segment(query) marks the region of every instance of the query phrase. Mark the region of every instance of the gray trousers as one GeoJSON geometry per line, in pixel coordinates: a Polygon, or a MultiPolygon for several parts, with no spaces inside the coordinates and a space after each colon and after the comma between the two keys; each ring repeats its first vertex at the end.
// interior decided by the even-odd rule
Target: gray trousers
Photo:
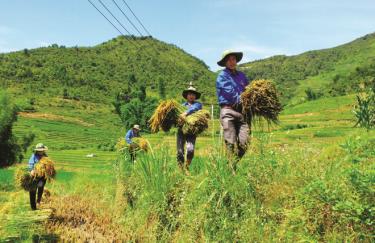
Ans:
{"type": "Polygon", "coordinates": [[[178,129],[177,136],[177,159],[178,163],[182,165],[184,163],[185,159],[185,155],[184,151],[185,145],[186,143],[186,147],[187,153],[186,158],[189,162],[190,161],[192,160],[194,156],[194,152],[196,139],[196,135],[186,135],[180,130],[182,129],[178,129]]]}
{"type": "Polygon", "coordinates": [[[234,109],[228,108],[222,108],[220,112],[220,121],[223,128],[223,132],[224,138],[227,148],[232,154],[236,156],[238,160],[242,158],[247,150],[247,146],[249,134],[250,129],[243,116],[240,112],[235,111],[234,109]]]}

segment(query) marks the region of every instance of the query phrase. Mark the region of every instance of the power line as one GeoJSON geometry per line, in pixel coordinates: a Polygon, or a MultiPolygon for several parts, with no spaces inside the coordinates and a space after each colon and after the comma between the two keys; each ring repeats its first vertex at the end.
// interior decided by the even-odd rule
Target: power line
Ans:
{"type": "Polygon", "coordinates": [[[139,19],[135,14],[130,7],[126,2],[125,0],[122,0],[127,7],[136,19],[138,22],[142,27],[148,35],[152,37],[152,36],[149,31],[148,31],[139,19]]]}
{"type": "MultiPolygon", "coordinates": [[[[124,26],[114,15],[101,0],[98,0],[101,4],[110,14],[117,22],[120,26],[121,25],[124,30],[130,35],[132,35],[124,26]]],[[[139,46],[138,43],[137,46],[139,46]]]]}
{"type": "MultiPolygon", "coordinates": [[[[152,36],[148,30],[145,27],[139,19],[135,14],[127,3],[123,0],[122,0],[127,7],[136,19],[138,22],[142,27],[147,34],[152,38],[152,36]]],[[[126,18],[138,32],[141,36],[143,36],[141,32],[134,24],[124,12],[120,6],[119,7],[115,0],[112,0],[118,8],[126,18]]],[[[156,45],[156,44],[151,41],[150,44],[152,48],[153,49],[154,49],[156,53],[160,55],[160,54],[156,45]]]]}
{"type": "Polygon", "coordinates": [[[115,0],[112,0],[116,6],[118,8],[128,21],[141,36],[143,36],[143,35],[139,30],[134,24],[128,17],[124,12],[119,6],[115,0]]]}
{"type": "MultiPolygon", "coordinates": [[[[101,14],[102,16],[106,18],[108,22],[110,22],[113,27],[122,35],[131,42],[134,46],[139,47],[141,46],[136,42],[125,35],[105,16],[90,0],[88,0],[101,14]]],[[[123,2],[127,7],[147,34],[152,38],[152,36],[149,31],[148,31],[134,12],[126,2],[125,0],[122,0],[123,2]]],[[[101,0],[98,0],[100,3],[110,14],[125,31],[130,35],[132,35],[126,28],[114,15],[108,8],[101,0]]],[[[157,54],[161,56],[161,54],[156,46],[156,44],[151,41],[150,44],[157,54]]],[[[125,13],[121,10],[120,5],[119,7],[117,3],[116,5],[127,18],[128,20],[128,18],[125,13]]],[[[167,60],[168,59],[173,62],[173,61],[170,56],[167,56],[167,60]]],[[[140,32],[138,28],[136,28],[138,32],[140,32]]]]}
{"type": "Polygon", "coordinates": [[[128,39],[129,43],[130,43],[135,46],[137,47],[139,47],[135,45],[131,40],[127,38],[127,36],[122,33],[107,17],[96,7],[94,3],[91,2],[91,0],[88,0],[89,3],[104,17],[118,32],[127,39],[128,39]]]}

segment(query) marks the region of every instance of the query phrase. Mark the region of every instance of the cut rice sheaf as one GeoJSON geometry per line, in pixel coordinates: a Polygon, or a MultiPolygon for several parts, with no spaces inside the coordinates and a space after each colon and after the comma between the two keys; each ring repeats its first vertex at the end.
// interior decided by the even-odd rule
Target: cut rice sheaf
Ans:
{"type": "Polygon", "coordinates": [[[241,95],[241,101],[243,110],[242,112],[246,118],[247,122],[250,123],[257,120],[260,121],[261,118],[263,118],[270,124],[279,122],[279,115],[282,110],[282,106],[278,96],[277,91],[275,85],[271,81],[267,80],[255,80],[250,83],[245,89],[245,90],[241,95]]]}
{"type": "Polygon", "coordinates": [[[27,191],[29,191],[34,187],[36,186],[36,180],[34,180],[35,178],[30,175],[30,173],[26,167],[18,167],[16,171],[15,172],[15,183],[17,186],[18,187],[23,189],[27,191]]]}
{"type": "Polygon", "coordinates": [[[200,110],[190,115],[186,116],[181,115],[186,111],[186,107],[185,107],[173,100],[165,100],[167,101],[162,101],[155,111],[153,115],[150,120],[150,127],[152,132],[158,132],[160,129],[164,131],[169,131],[172,127],[176,127],[181,128],[184,134],[198,135],[207,129],[210,116],[209,112],[205,110],[200,110]]]}
{"type": "Polygon", "coordinates": [[[140,137],[135,137],[137,138],[133,138],[133,142],[139,150],[141,150],[147,152],[149,149],[149,143],[147,139],[140,137]]]}
{"type": "Polygon", "coordinates": [[[54,162],[48,157],[42,157],[42,159],[36,164],[34,169],[35,173],[35,176],[39,178],[44,178],[48,180],[54,179],[56,175],[56,171],[54,166],[54,162]]]}
{"type": "Polygon", "coordinates": [[[184,118],[180,120],[179,124],[181,128],[183,133],[186,135],[198,135],[205,131],[208,127],[208,125],[210,118],[210,113],[206,110],[199,110],[199,111],[193,113],[193,114],[189,115],[184,118]]]}
{"type": "Polygon", "coordinates": [[[159,132],[157,131],[162,130],[166,132],[170,130],[172,127],[177,125],[177,121],[179,116],[183,111],[184,109],[185,108],[174,100],[165,100],[167,101],[162,101],[156,109],[150,120],[149,119],[151,131],[154,133],[159,132]]]}

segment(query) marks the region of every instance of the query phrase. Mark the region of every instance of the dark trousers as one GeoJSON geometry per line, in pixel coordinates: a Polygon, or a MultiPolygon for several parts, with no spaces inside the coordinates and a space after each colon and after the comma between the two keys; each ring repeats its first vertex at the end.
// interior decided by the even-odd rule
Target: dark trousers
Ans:
{"type": "Polygon", "coordinates": [[[179,128],[177,135],[177,159],[179,164],[182,165],[184,164],[185,158],[184,160],[185,156],[184,154],[185,144],[186,144],[187,155],[186,156],[187,161],[189,161],[190,163],[194,156],[195,145],[196,139],[196,135],[185,135],[179,128]]]}
{"type": "Polygon", "coordinates": [[[37,180],[36,185],[34,188],[30,189],[29,193],[30,199],[30,205],[32,210],[36,210],[36,204],[37,202],[40,203],[42,198],[43,193],[45,184],[46,184],[46,179],[42,178],[42,179],[37,180]],[[37,194],[37,198],[36,200],[36,196],[37,194]]]}
{"type": "Polygon", "coordinates": [[[136,159],[136,154],[139,149],[137,145],[133,143],[129,145],[129,151],[131,162],[134,162],[136,159]]]}

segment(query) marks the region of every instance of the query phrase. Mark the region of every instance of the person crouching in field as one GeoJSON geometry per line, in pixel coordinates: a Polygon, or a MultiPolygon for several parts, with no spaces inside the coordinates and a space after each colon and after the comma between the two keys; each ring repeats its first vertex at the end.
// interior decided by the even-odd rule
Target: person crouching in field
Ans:
{"type": "MultiPolygon", "coordinates": [[[[188,134],[183,133],[181,128],[179,128],[177,134],[177,160],[179,165],[181,169],[185,170],[188,175],[189,167],[191,163],[194,156],[195,145],[196,139],[196,135],[188,134]],[[186,148],[187,152],[186,157],[186,162],[185,159],[185,154],[184,149],[186,143],[186,148]]],[[[190,83],[189,87],[183,91],[182,95],[187,101],[181,105],[186,106],[187,110],[181,115],[183,120],[187,116],[191,115],[193,113],[202,109],[202,104],[196,101],[201,97],[201,93],[197,91],[195,87],[190,83]]]]}
{"type": "MultiPolygon", "coordinates": [[[[44,189],[44,187],[46,183],[46,178],[42,177],[40,178],[36,177],[35,179],[36,187],[34,187],[29,191],[30,201],[30,205],[32,210],[36,210],[37,208],[37,204],[40,205],[44,189]],[[36,198],[36,193],[37,195],[37,201],[36,198]]],[[[28,164],[28,168],[32,177],[35,177],[36,173],[34,169],[36,164],[44,157],[47,157],[46,151],[48,151],[48,147],[41,143],[38,143],[35,148],[33,153],[30,158],[28,164]]]]}
{"type": "Polygon", "coordinates": [[[132,162],[135,162],[136,156],[137,145],[133,143],[132,138],[136,137],[140,137],[140,126],[138,125],[134,125],[132,129],[129,130],[126,134],[125,139],[128,145],[129,145],[129,149],[130,157],[132,162]]]}
{"type": "Polygon", "coordinates": [[[224,137],[227,149],[230,155],[230,165],[235,173],[237,164],[244,155],[247,149],[248,137],[250,130],[248,125],[245,120],[244,116],[242,114],[242,106],[240,102],[240,97],[245,88],[249,83],[244,73],[237,70],[237,63],[244,57],[242,52],[225,51],[222,56],[222,58],[217,64],[222,67],[226,68],[219,73],[216,82],[216,87],[218,99],[218,102],[221,108],[220,115],[220,121],[223,128],[224,137]]]}

